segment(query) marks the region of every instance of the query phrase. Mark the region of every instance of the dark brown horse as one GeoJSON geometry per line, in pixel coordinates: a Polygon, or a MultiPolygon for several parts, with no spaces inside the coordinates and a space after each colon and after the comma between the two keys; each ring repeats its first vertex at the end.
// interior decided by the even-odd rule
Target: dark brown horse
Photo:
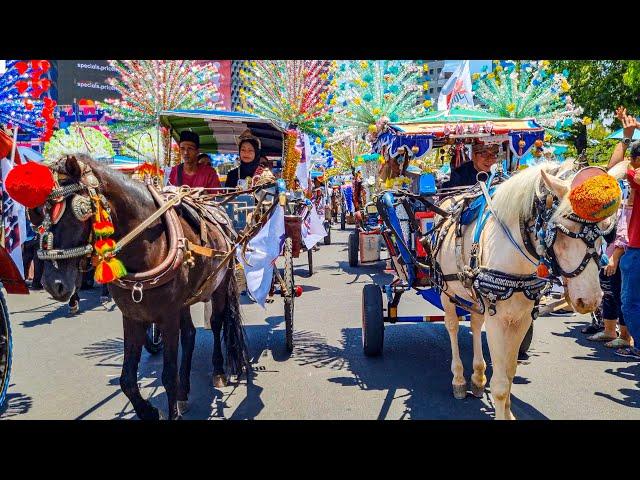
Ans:
{"type": "MultiPolygon", "coordinates": [[[[117,280],[109,285],[109,291],[123,315],[124,339],[124,357],[120,385],[140,419],[159,419],[159,411],[141,396],[137,382],[138,365],[147,327],[152,323],[157,323],[163,336],[164,346],[163,384],[167,393],[170,419],[178,419],[186,409],[190,385],[190,371],[196,331],[191,318],[189,306],[194,303],[211,299],[213,304],[211,323],[214,339],[212,363],[215,387],[225,386],[227,381],[224,368],[225,358],[228,373],[239,375],[250,368],[239,308],[234,271],[235,259],[231,254],[226,262],[219,256],[209,257],[195,254],[190,262],[174,262],[174,268],[163,277],[165,282],[147,283],[142,291],[126,287],[117,280]],[[179,372],[177,360],[179,339],[183,348],[179,372]],[[221,333],[225,340],[226,359],[222,354],[221,333]]],[[[82,185],[91,174],[100,183],[96,190],[104,196],[110,208],[115,231],[113,238],[118,241],[157,211],[158,206],[147,186],[135,181],[84,156],[63,159],[50,168],[58,173],[59,186],[82,185]]],[[[172,227],[166,215],[156,220],[117,255],[129,272],[123,281],[154,269],[163,263],[172,252],[169,231],[172,227]]],[[[90,244],[92,218],[82,221],[75,212],[73,202],[76,195],[88,196],[88,190],[81,189],[61,200],[67,203],[64,212],[50,230],[53,234],[53,249],[72,249],[90,244]]],[[[80,285],[79,258],[45,261],[42,284],[56,300],[67,302],[80,285]]],[[[233,247],[219,226],[207,224],[207,246],[219,252],[231,251],[233,247]]],[[[202,231],[195,229],[181,214],[179,221],[185,240],[201,247],[202,231]]],[[[53,206],[49,203],[31,213],[34,222],[53,206]]],[[[181,251],[178,260],[190,257],[189,253],[181,251]]]]}

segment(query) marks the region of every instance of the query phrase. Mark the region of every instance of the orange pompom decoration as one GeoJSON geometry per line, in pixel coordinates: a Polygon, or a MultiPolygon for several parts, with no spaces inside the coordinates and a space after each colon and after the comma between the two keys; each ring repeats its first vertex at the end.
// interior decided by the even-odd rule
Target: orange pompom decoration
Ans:
{"type": "Polygon", "coordinates": [[[95,269],[94,278],[97,282],[102,284],[111,282],[126,275],[127,273],[125,268],[121,261],[112,257],[107,260],[103,260],[99,262],[95,269]]]}
{"type": "Polygon", "coordinates": [[[619,184],[615,178],[607,174],[602,174],[591,177],[578,186],[571,190],[569,197],[570,202],[576,215],[588,221],[597,222],[602,220],[614,214],[618,210],[621,200],[622,193],[619,184]]]}
{"type": "Polygon", "coordinates": [[[543,141],[539,139],[536,139],[534,143],[535,147],[540,148],[543,146],[543,141]]]}
{"type": "Polygon", "coordinates": [[[107,253],[112,252],[115,248],[116,244],[113,239],[108,238],[106,239],[100,239],[95,242],[94,246],[96,253],[100,255],[104,255],[107,253]]]}
{"type": "Polygon", "coordinates": [[[52,172],[47,166],[33,162],[27,162],[21,165],[16,165],[8,174],[5,181],[5,187],[10,197],[27,208],[34,208],[44,204],[55,187],[55,183],[52,172]]]}
{"type": "Polygon", "coordinates": [[[93,229],[95,234],[100,237],[107,237],[114,234],[114,228],[113,224],[109,221],[103,221],[101,222],[95,222],[93,225],[93,229]]]}
{"type": "Polygon", "coordinates": [[[550,272],[548,268],[544,263],[540,263],[537,267],[537,271],[536,272],[538,277],[542,278],[546,278],[548,277],[550,272]]]}

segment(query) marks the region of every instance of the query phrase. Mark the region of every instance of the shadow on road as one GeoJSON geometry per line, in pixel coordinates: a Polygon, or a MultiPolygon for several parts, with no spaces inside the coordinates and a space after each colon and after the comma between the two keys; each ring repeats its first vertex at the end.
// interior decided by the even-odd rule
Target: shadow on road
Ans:
{"type": "Polygon", "coordinates": [[[33,404],[33,400],[30,396],[20,393],[11,391],[11,387],[15,387],[15,384],[10,384],[6,398],[6,402],[3,410],[0,410],[0,419],[5,419],[25,414],[30,410],[33,404]]]}
{"type": "MultiPolygon", "coordinates": [[[[92,290],[84,290],[80,292],[80,309],[78,314],[74,315],[70,314],[68,305],[64,303],[55,301],[29,309],[25,310],[11,312],[12,315],[27,314],[32,314],[38,312],[46,313],[43,316],[34,320],[24,321],[20,324],[23,327],[28,328],[50,324],[55,320],[66,318],[72,318],[86,311],[91,311],[101,309],[110,312],[118,308],[112,301],[108,303],[102,303],[100,300],[100,292],[97,288],[92,290]]],[[[52,300],[50,296],[47,300],[52,300]]]]}

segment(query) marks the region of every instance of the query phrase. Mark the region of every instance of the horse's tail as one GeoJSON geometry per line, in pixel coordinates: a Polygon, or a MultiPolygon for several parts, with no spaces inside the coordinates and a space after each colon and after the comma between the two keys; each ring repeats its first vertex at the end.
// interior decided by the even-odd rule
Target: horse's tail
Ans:
{"type": "Polygon", "coordinates": [[[229,373],[235,375],[241,375],[243,370],[248,374],[252,368],[249,359],[249,354],[238,298],[239,294],[235,272],[235,262],[233,262],[230,271],[230,278],[226,298],[226,305],[224,311],[223,332],[226,354],[226,363],[229,373]]]}

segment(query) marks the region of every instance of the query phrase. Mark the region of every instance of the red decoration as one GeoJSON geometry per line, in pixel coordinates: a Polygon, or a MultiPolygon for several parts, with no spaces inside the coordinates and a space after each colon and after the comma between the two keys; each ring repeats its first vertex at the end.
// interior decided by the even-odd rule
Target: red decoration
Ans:
{"type": "Polygon", "coordinates": [[[26,109],[29,111],[33,110],[34,106],[33,102],[29,99],[24,99],[24,104],[26,109]]]}
{"type": "Polygon", "coordinates": [[[537,267],[537,276],[541,278],[546,278],[549,276],[549,272],[548,268],[544,263],[540,263],[537,267]]]}
{"type": "Polygon", "coordinates": [[[22,80],[15,82],[15,85],[17,89],[20,94],[24,93],[29,87],[29,85],[26,81],[22,80]]]}
{"type": "Polygon", "coordinates": [[[19,75],[23,75],[28,69],[29,67],[27,63],[22,61],[15,63],[15,67],[19,74],[19,75]]]}
{"type": "Polygon", "coordinates": [[[55,183],[52,172],[47,166],[33,162],[27,162],[22,165],[16,165],[8,174],[5,181],[5,188],[9,195],[16,201],[24,205],[28,208],[34,208],[45,203],[49,195],[54,189],[55,183]]]}

